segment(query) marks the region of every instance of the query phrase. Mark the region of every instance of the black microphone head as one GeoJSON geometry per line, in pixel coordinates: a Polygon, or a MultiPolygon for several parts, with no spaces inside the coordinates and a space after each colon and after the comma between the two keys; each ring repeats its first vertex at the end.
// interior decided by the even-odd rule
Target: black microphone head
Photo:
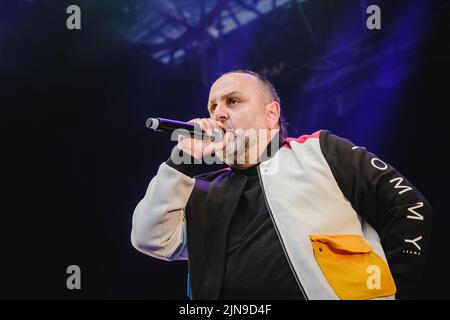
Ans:
{"type": "Polygon", "coordinates": [[[146,127],[150,129],[156,130],[158,128],[159,124],[159,123],[158,119],[152,118],[148,118],[146,121],[146,127]]]}

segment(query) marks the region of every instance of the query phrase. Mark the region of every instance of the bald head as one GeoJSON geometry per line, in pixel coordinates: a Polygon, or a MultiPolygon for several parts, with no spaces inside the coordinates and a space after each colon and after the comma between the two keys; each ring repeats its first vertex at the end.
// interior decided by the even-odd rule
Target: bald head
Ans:
{"type": "Polygon", "coordinates": [[[275,101],[281,104],[281,102],[277,92],[275,88],[271,82],[268,79],[261,75],[255,72],[249,70],[245,70],[240,69],[236,70],[230,71],[222,75],[223,76],[230,74],[239,74],[251,76],[257,80],[264,94],[268,101],[267,103],[270,103],[271,101],[275,101]]]}

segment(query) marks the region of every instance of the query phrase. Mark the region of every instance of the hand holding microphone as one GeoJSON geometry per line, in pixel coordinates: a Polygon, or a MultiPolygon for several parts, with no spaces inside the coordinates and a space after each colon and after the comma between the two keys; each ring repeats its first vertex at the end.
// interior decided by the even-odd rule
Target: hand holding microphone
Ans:
{"type": "Polygon", "coordinates": [[[183,122],[161,118],[149,118],[146,122],[146,126],[151,129],[158,131],[162,131],[170,133],[179,130],[178,143],[177,147],[197,159],[201,159],[219,151],[223,151],[229,142],[235,139],[232,132],[228,131],[226,127],[223,123],[207,118],[200,119],[200,118],[193,119],[187,122],[183,122]],[[222,139],[217,139],[217,137],[223,137],[222,139]],[[187,132],[189,135],[185,135],[187,132]]]}
{"type": "Polygon", "coordinates": [[[196,118],[187,122],[197,125],[209,136],[219,137],[223,135],[223,138],[216,142],[216,138],[214,141],[208,140],[201,140],[180,135],[178,138],[178,148],[198,159],[205,157],[223,150],[225,149],[229,141],[233,139],[233,135],[230,131],[226,131],[227,128],[220,122],[207,118],[200,119],[196,118]]]}

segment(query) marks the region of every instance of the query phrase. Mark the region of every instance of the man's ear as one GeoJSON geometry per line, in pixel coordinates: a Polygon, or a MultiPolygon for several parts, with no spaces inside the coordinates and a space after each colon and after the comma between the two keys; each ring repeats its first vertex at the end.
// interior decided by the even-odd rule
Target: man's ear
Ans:
{"type": "Polygon", "coordinates": [[[269,129],[273,129],[276,128],[279,122],[280,114],[281,110],[279,102],[273,101],[272,102],[266,105],[265,110],[266,119],[269,129]]]}

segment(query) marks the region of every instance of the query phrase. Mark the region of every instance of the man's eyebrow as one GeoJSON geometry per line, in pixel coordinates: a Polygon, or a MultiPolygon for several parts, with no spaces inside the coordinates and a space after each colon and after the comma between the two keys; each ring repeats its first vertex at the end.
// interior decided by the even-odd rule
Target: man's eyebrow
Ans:
{"type": "MultiPolygon", "coordinates": [[[[242,92],[238,91],[231,91],[231,92],[223,94],[224,95],[219,96],[219,99],[223,99],[221,98],[229,96],[234,95],[242,95],[242,92]]],[[[216,99],[216,98],[213,99],[208,102],[208,105],[210,105],[217,100],[216,99]]]]}

